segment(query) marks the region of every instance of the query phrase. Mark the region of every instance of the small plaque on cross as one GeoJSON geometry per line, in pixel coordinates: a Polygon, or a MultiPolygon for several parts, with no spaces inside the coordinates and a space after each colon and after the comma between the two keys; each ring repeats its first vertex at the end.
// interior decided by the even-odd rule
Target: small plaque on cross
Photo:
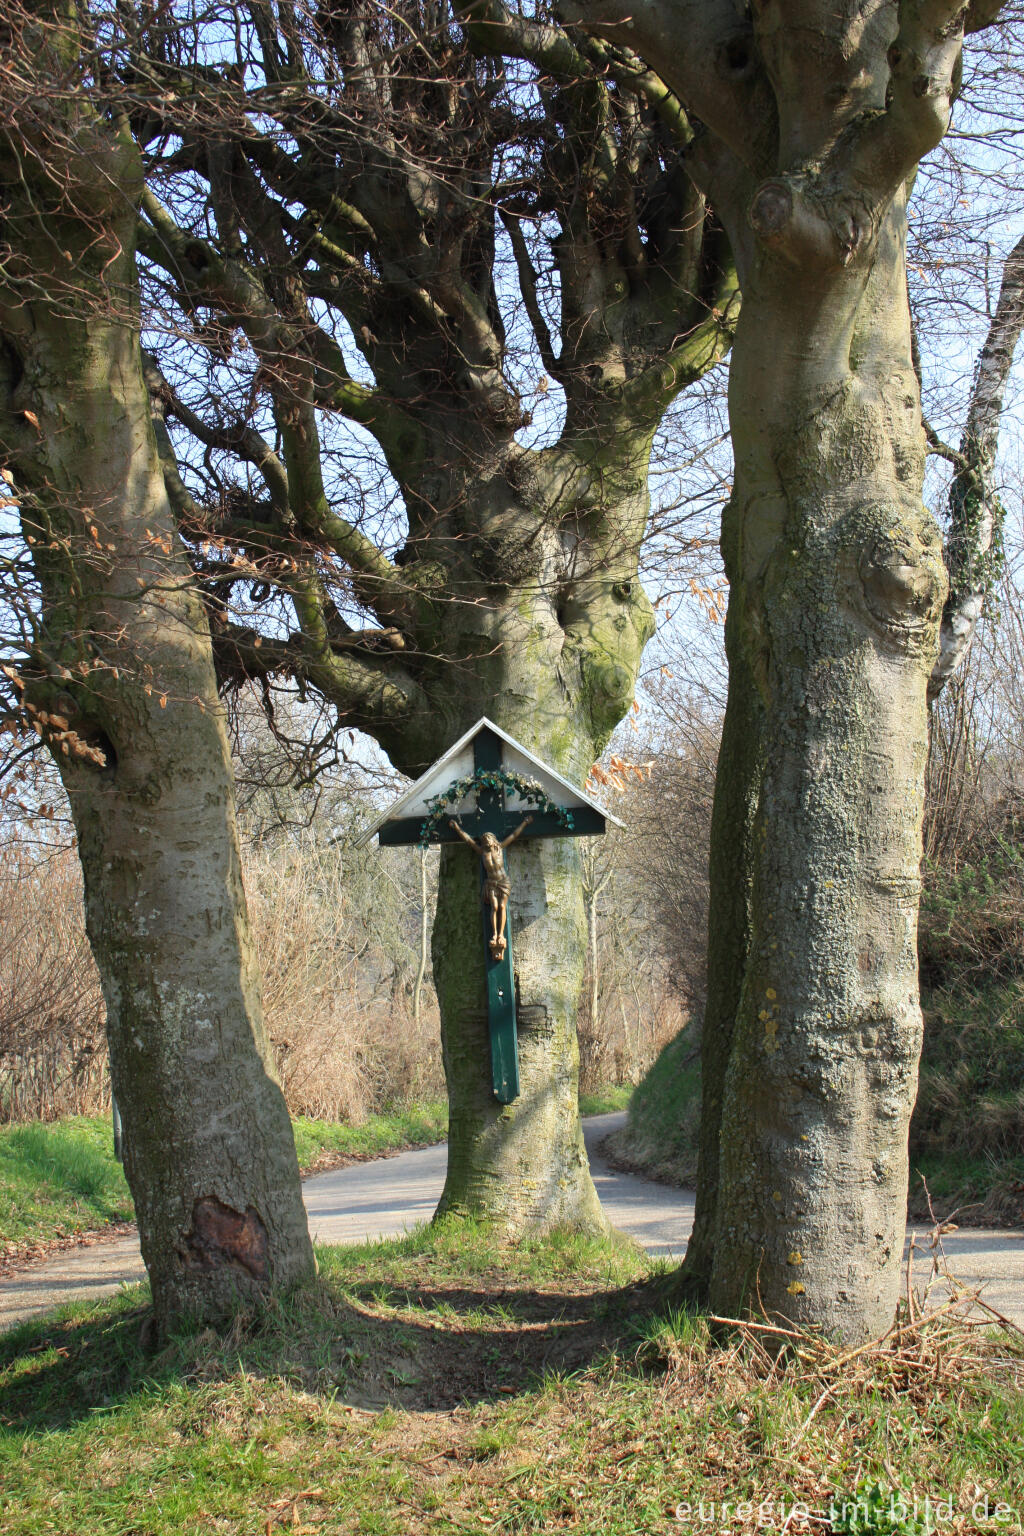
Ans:
{"type": "Polygon", "coordinates": [[[617,819],[484,716],[374,822],[358,839],[363,846],[376,832],[380,846],[415,845],[422,847],[459,841],[470,844],[480,860],[482,933],[486,972],[493,1089],[500,1103],[510,1103],[519,1096],[515,975],[512,928],[508,910],[511,881],[505,862],[505,849],[521,838],[603,835],[609,821],[619,826],[617,819]]]}

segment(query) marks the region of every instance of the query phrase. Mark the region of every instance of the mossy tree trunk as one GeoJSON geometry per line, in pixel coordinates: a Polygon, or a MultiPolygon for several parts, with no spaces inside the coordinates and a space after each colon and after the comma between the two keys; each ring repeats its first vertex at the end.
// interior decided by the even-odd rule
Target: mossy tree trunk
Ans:
{"type": "MultiPolygon", "coordinates": [[[[484,713],[579,785],[629,707],[654,616],[637,578],[649,511],[647,484],[652,442],[671,401],[727,350],[736,306],[736,277],[723,235],[678,160],[691,128],[664,85],[634,58],[493,3],[382,7],[359,0],[325,32],[293,30],[225,67],[220,98],[230,113],[238,66],[288,87],[275,97],[302,152],[291,158],[261,130],[217,144],[182,121],[183,157],[154,173],[140,246],[193,310],[214,311],[224,336],[240,331],[276,421],[278,444],[261,439],[244,413],[228,418],[222,392],[196,409],[169,380],[154,383],[182,449],[246,461],[223,475],[231,494],[205,504],[174,487],[199,572],[217,580],[215,646],[226,679],[290,675],[331,702],[341,723],[370,731],[400,770],[417,776],[484,713]],[[405,546],[390,556],[331,481],[331,415],[357,422],[374,437],[403,498],[405,546]],[[296,619],[286,639],[271,638],[226,604],[223,572],[201,558],[208,537],[237,549],[249,575],[287,592],[296,619]],[[546,447],[527,447],[523,344],[531,347],[536,409],[558,391],[566,414],[546,447]],[[165,175],[177,201],[195,195],[176,181],[185,160],[203,180],[204,220],[176,222],[157,190],[165,175]],[[343,318],[361,355],[354,379],[335,321],[343,318]],[[515,81],[535,82],[536,119],[515,81]]],[[[503,1110],[491,1091],[477,869],[468,850],[444,851],[433,951],[451,1108],[450,1172],[441,1208],[471,1212],[512,1232],[556,1222],[602,1227],[578,1125],[576,1024],[586,945],[579,860],[571,841],[530,841],[509,851],[520,1011],[521,1098],[503,1110]]]]}
{"type": "MultiPolygon", "coordinates": [[[[607,1228],[589,1172],[578,1111],[579,1063],[576,1022],[582,996],[588,944],[580,849],[573,838],[525,839],[506,854],[512,885],[510,907],[519,1025],[520,1096],[503,1107],[493,1095],[487,1028],[478,859],[468,849],[444,848],[432,948],[450,1104],[449,1172],[439,1211],[463,1211],[500,1224],[512,1234],[528,1226],[567,1224],[595,1231],[607,1228]]],[[[582,784],[614,725],[629,708],[644,647],[653,629],[653,615],[636,577],[636,539],[592,591],[573,592],[543,579],[543,565],[560,557],[549,498],[579,493],[580,470],[560,455],[556,465],[532,465],[531,502],[517,506],[515,526],[532,563],[505,602],[444,608],[440,654],[478,654],[481,660],[453,700],[442,680],[446,719],[437,739],[439,749],[485,713],[573,782],[582,784]]],[[[645,469],[650,434],[622,427],[618,445],[619,467],[629,466],[629,483],[612,502],[620,525],[628,518],[640,529],[646,517],[645,469]]]]}
{"type": "Polygon", "coordinates": [[[131,136],[103,121],[83,95],[81,65],[89,44],[73,7],[38,4],[13,21],[9,77],[34,80],[36,92],[15,102],[0,147],[3,188],[3,281],[0,287],[0,445],[13,480],[38,585],[32,604],[35,636],[20,669],[24,712],[50,748],[69,796],[84,876],[87,926],[105,994],[112,1083],[123,1121],[125,1158],[158,1324],[163,1330],[185,1316],[220,1321],[237,1303],[314,1272],[289,1115],[271,1061],[241,879],[230,757],[216,685],[207,617],[195,591],[167,499],[142,367],[133,237],[142,170],[131,136]]]}
{"type": "Polygon", "coordinates": [[[732,5],[653,0],[629,8],[603,3],[578,9],[639,49],[709,128],[691,151],[691,172],[712,196],[732,238],[744,298],[729,381],[736,478],[722,538],[730,581],[730,698],[714,825],[711,975],[705,1050],[701,1205],[688,1275],[720,1314],[755,1309],[858,1342],[891,1322],[899,1283],[907,1184],[907,1134],[922,1036],[915,954],[928,685],[946,585],[938,531],[921,502],[924,444],[906,298],[904,192],[919,159],[945,132],[960,58],[965,8],[951,0],[853,8],[756,0],[745,17],[732,5]]]}

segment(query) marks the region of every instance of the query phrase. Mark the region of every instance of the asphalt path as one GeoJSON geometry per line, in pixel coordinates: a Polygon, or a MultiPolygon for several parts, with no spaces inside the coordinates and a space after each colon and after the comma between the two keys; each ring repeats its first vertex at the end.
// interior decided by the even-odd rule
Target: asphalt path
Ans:
{"type": "MultiPolygon", "coordinates": [[[[431,1218],[443,1185],[448,1150],[444,1144],[323,1173],[304,1182],[304,1195],[313,1241],[325,1244],[348,1244],[398,1235],[431,1218]]],[[[0,1279],[0,1331],[71,1301],[98,1299],[145,1277],[136,1236],[129,1236],[68,1250],[0,1279]]],[[[612,1224],[657,1256],[680,1260],[692,1226],[694,1194],[613,1170],[598,1153],[598,1143],[624,1123],[623,1112],[586,1119],[584,1128],[592,1173],[603,1206],[612,1224]]],[[[949,1270],[958,1282],[973,1290],[981,1286],[985,1301],[1024,1327],[1024,1233],[965,1228],[942,1239],[949,1270]]],[[[908,1251],[913,1238],[916,1282],[923,1286],[930,1268],[925,1228],[908,1231],[908,1251]]]]}

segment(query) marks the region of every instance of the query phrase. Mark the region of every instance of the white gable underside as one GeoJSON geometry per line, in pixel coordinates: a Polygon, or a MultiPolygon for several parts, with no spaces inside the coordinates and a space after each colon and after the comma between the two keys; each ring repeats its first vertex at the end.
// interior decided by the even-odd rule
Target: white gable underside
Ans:
{"type": "MultiPolygon", "coordinates": [[[[446,790],[453,780],[470,776],[474,770],[473,741],[483,727],[487,727],[499,737],[503,744],[503,769],[539,785],[547,798],[559,807],[591,807],[616,826],[622,824],[597,802],[574,787],[490,721],[484,717],[360,835],[359,844],[367,842],[385,822],[406,818],[426,819],[430,814],[429,801],[446,790]]],[[[513,813],[521,809],[525,815],[533,808],[516,793],[508,789],[506,793],[506,808],[513,813]]],[[[472,792],[457,805],[451,805],[450,815],[476,810],[476,792],[472,792]]]]}
{"type": "MultiPolygon", "coordinates": [[[[391,820],[400,817],[427,817],[430,813],[429,800],[445,790],[453,780],[470,776],[474,770],[473,746],[471,742],[445,764],[443,771],[433,770],[411,787],[411,797],[392,809],[386,819],[391,820]]],[[[505,771],[540,785],[547,798],[557,805],[571,807],[593,804],[587,797],[572,789],[551,772],[540,768],[524,753],[505,743],[502,765],[505,771]]],[[[451,808],[451,815],[476,809],[477,790],[451,808]]],[[[529,806],[516,792],[506,789],[506,806],[510,811],[529,806]]]]}

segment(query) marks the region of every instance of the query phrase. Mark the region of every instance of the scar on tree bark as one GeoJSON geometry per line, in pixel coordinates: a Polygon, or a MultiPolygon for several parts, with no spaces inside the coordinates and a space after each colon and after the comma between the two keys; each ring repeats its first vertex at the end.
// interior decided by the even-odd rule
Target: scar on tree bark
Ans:
{"type": "Polygon", "coordinates": [[[449,819],[449,824],[467,844],[475,850],[482,860],[485,876],[482,898],[485,907],[489,908],[491,917],[491,935],[489,947],[494,960],[502,960],[507,946],[505,935],[507,917],[507,906],[511,885],[505,864],[503,851],[517,839],[534,818],[530,815],[507,837],[500,842],[492,831],[483,833],[479,843],[467,834],[455,819],[449,819]]]}

